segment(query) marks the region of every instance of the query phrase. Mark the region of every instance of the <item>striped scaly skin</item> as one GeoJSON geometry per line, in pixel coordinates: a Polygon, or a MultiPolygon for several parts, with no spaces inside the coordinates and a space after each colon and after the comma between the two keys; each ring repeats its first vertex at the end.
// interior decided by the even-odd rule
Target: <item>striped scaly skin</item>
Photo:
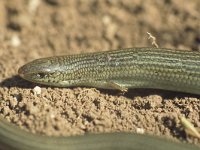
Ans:
{"type": "Polygon", "coordinates": [[[23,66],[19,70],[19,75],[25,79],[34,82],[54,86],[62,87],[79,86],[86,86],[109,89],[115,89],[126,90],[126,88],[151,88],[168,90],[200,94],[200,53],[196,52],[166,49],[164,48],[132,48],[128,49],[123,49],[112,51],[94,53],[75,55],[51,57],[39,59],[33,61],[23,66]]]}

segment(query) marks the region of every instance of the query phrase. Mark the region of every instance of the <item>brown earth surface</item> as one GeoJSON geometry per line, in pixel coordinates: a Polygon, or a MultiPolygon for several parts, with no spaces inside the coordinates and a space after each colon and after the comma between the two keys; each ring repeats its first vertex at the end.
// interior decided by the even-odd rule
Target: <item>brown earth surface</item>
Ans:
{"type": "Polygon", "coordinates": [[[160,47],[192,50],[200,52],[200,0],[189,1],[185,0],[166,0],[162,1],[142,0],[76,0],[1,0],[0,3],[0,103],[0,115],[7,119],[7,120],[23,129],[34,133],[52,136],[63,136],[78,135],[87,133],[116,132],[122,131],[142,133],[166,137],[170,139],[191,143],[199,145],[200,140],[186,135],[180,124],[179,116],[184,116],[190,120],[196,128],[200,128],[200,96],[196,95],[159,90],[137,89],[133,89],[124,94],[113,90],[106,90],[90,88],[64,88],[48,87],[42,86],[42,92],[38,95],[34,94],[33,88],[37,85],[26,81],[17,76],[17,71],[20,66],[32,60],[43,57],[58,55],[64,55],[108,50],[113,49],[132,47],[151,47],[151,42],[148,38],[147,31],[156,36],[160,47]]]}

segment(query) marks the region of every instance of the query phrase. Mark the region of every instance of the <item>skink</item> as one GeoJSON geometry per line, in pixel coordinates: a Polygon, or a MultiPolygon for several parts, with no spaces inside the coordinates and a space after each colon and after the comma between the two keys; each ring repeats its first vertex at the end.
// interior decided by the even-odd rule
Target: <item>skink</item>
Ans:
{"type": "Polygon", "coordinates": [[[128,49],[123,49],[112,51],[94,53],[75,55],[44,58],[35,60],[23,66],[19,70],[19,75],[23,78],[32,82],[61,87],[80,86],[85,86],[109,89],[114,89],[125,90],[128,88],[151,88],[168,90],[200,94],[200,53],[196,52],[176,50],[172,50],[163,48],[130,48],[128,49]]]}
{"type": "MultiPolygon", "coordinates": [[[[54,86],[62,87],[79,86],[85,86],[110,89],[117,89],[125,91],[129,88],[152,88],[200,94],[200,53],[187,51],[164,49],[166,48],[130,48],[112,51],[74,55],[53,57],[38,59],[31,62],[21,67],[18,72],[21,77],[32,82],[54,86]]],[[[67,150],[71,150],[116,149],[148,150],[150,149],[169,150],[182,150],[191,149],[196,150],[200,148],[193,145],[173,142],[161,138],[145,135],[140,135],[128,133],[121,133],[99,134],[70,137],[49,137],[31,134],[21,130],[11,125],[1,118],[0,125],[0,148],[5,149],[22,149],[31,150],[35,149],[42,150],[50,149],[67,150]]]]}

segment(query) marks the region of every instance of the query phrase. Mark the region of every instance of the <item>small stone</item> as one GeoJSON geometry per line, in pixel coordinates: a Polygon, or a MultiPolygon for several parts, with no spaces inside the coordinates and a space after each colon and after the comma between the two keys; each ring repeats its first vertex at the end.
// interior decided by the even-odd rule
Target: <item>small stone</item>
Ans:
{"type": "Polygon", "coordinates": [[[13,47],[17,47],[21,45],[21,41],[18,35],[13,35],[11,38],[11,44],[13,47]]]}
{"type": "Polygon", "coordinates": [[[144,132],[144,128],[136,128],[136,133],[140,134],[144,134],[145,130],[144,132]]]}
{"type": "Polygon", "coordinates": [[[111,19],[110,16],[106,15],[104,16],[103,16],[102,20],[104,25],[107,25],[111,23],[111,19]]]}
{"type": "Polygon", "coordinates": [[[39,86],[35,86],[33,90],[34,95],[40,95],[41,93],[41,88],[39,86]]]}
{"type": "Polygon", "coordinates": [[[31,14],[35,13],[37,9],[40,4],[41,0],[30,0],[29,2],[28,9],[31,14]]]}

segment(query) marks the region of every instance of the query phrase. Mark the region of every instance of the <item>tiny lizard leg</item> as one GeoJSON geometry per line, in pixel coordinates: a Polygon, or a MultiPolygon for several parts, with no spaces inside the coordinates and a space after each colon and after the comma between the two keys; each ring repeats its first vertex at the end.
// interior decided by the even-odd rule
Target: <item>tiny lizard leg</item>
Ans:
{"type": "Polygon", "coordinates": [[[125,87],[120,85],[121,84],[115,83],[117,82],[109,81],[111,82],[107,82],[108,86],[114,89],[120,90],[120,91],[124,93],[128,91],[128,88],[125,87]]]}

